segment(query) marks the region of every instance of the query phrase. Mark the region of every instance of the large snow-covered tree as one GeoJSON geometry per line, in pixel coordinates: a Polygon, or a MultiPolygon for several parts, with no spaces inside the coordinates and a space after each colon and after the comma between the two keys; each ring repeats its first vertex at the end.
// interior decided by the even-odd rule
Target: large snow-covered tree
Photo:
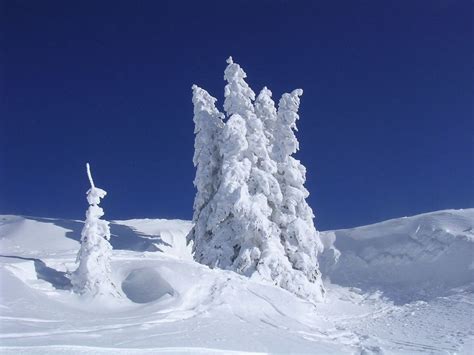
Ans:
{"type": "MultiPolygon", "coordinates": [[[[219,148],[222,159],[219,187],[213,199],[211,211],[207,224],[208,238],[201,243],[195,241],[195,256],[197,260],[210,266],[231,269],[249,276],[253,275],[256,271],[266,279],[270,278],[266,270],[267,264],[263,262],[262,253],[268,249],[272,238],[277,240],[279,232],[270,218],[272,211],[269,201],[281,199],[278,183],[273,175],[276,170],[276,164],[272,162],[268,153],[268,143],[261,120],[256,116],[253,101],[256,96],[245,81],[246,73],[229,57],[224,77],[226,81],[224,108],[228,118],[220,138],[219,148]]],[[[279,243],[275,243],[274,249],[278,249],[279,243]]]]}
{"type": "Polygon", "coordinates": [[[101,199],[105,197],[106,191],[95,186],[92,177],[89,164],[87,162],[87,173],[91,186],[87,193],[87,200],[89,204],[83,229],[81,233],[81,246],[76,260],[79,264],[78,268],[71,274],[71,280],[74,292],[92,297],[99,296],[120,296],[120,293],[111,279],[111,261],[112,247],[109,242],[110,236],[109,222],[100,219],[104,214],[103,209],[98,206],[101,199]]]}
{"type": "Polygon", "coordinates": [[[217,190],[220,181],[221,165],[221,159],[219,149],[219,140],[224,126],[223,119],[224,116],[215,106],[216,99],[203,89],[195,85],[192,86],[193,94],[195,132],[195,138],[193,163],[196,168],[196,173],[194,181],[194,185],[197,191],[194,202],[193,211],[193,220],[194,226],[188,236],[188,240],[194,241],[195,245],[200,245],[200,240],[206,237],[207,229],[206,231],[207,222],[212,207],[209,203],[217,190]]]}
{"type": "Polygon", "coordinates": [[[228,119],[219,138],[219,146],[221,165],[218,187],[208,206],[209,214],[205,222],[206,228],[205,238],[200,239],[194,238],[195,259],[210,266],[233,270],[244,275],[280,286],[302,297],[320,300],[309,289],[309,282],[304,272],[294,267],[281,240],[281,232],[276,220],[278,216],[276,210],[283,205],[283,197],[277,177],[277,163],[273,160],[272,146],[274,139],[272,135],[278,122],[275,106],[271,98],[271,92],[266,88],[261,92],[254,105],[255,94],[245,81],[246,72],[229,57],[224,77],[226,81],[224,108],[228,119]]]}
{"type": "Polygon", "coordinates": [[[313,214],[305,199],[309,194],[304,187],[305,169],[292,155],[298,150],[298,142],[294,134],[298,114],[300,90],[282,96],[278,113],[270,91],[265,87],[257,97],[245,80],[247,73],[229,57],[224,77],[226,81],[224,108],[228,120],[223,124],[219,111],[214,107],[215,99],[196,86],[193,90],[193,101],[195,105],[196,144],[195,164],[198,169],[195,182],[198,191],[194,207],[194,228],[189,237],[194,243],[194,256],[196,260],[211,267],[229,269],[250,277],[277,285],[301,297],[315,301],[323,300],[324,290],[318,268],[317,257],[322,245],[313,223],[313,214]],[[204,120],[199,127],[206,126],[205,134],[198,127],[197,118],[204,120]],[[201,172],[199,164],[205,164],[201,172]]]}
{"type": "Polygon", "coordinates": [[[294,133],[296,129],[296,122],[299,118],[298,111],[300,103],[300,96],[304,93],[300,88],[290,93],[285,93],[279,101],[277,118],[277,122],[274,126],[273,133],[274,143],[272,149],[272,155],[277,164],[278,171],[276,175],[281,189],[283,198],[281,203],[276,210],[275,220],[281,230],[281,239],[288,257],[294,269],[299,271],[305,276],[299,288],[299,293],[305,297],[320,301],[324,296],[325,292],[322,282],[318,262],[318,255],[323,248],[319,235],[313,223],[314,213],[306,201],[310,193],[304,186],[306,179],[306,169],[300,162],[292,156],[299,148],[299,143],[294,133]]]}

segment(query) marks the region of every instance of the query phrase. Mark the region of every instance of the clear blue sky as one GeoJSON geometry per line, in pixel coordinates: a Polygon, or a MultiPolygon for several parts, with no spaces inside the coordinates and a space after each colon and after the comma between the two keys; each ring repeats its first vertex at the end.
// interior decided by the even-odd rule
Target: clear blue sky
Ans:
{"type": "Polygon", "coordinates": [[[2,66],[0,114],[0,213],[83,219],[86,208],[85,191],[89,188],[84,165],[90,160],[97,185],[109,191],[103,205],[109,220],[140,217],[191,218],[194,194],[193,137],[191,86],[195,82],[223,102],[225,59],[230,55],[247,71],[249,85],[257,92],[267,84],[277,100],[283,92],[303,87],[299,136],[301,149],[298,155],[308,169],[307,186],[319,229],[349,227],[433,210],[474,207],[473,114],[473,2],[449,0],[379,1],[10,1],[1,0],[2,66]]]}

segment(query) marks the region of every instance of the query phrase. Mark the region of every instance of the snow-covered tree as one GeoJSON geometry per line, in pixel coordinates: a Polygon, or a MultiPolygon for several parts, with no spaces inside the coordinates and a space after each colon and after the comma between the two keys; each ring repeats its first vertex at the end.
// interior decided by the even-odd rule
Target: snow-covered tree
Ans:
{"type": "MultiPolygon", "coordinates": [[[[317,256],[322,244],[312,222],[313,214],[305,200],[308,194],[304,187],[305,177],[304,167],[291,156],[299,147],[294,132],[301,91],[283,95],[278,114],[270,90],[264,87],[255,101],[255,94],[245,81],[246,72],[229,57],[224,77],[226,81],[224,109],[228,118],[219,134],[201,136],[207,144],[205,164],[209,165],[203,174],[206,184],[202,183],[204,193],[195,198],[195,227],[189,238],[194,242],[194,255],[196,260],[209,266],[233,270],[244,275],[279,286],[301,297],[317,301],[321,300],[324,292],[318,267],[317,256]],[[218,156],[211,155],[214,148],[214,137],[218,137],[218,156]],[[197,214],[196,206],[204,206],[197,214]],[[220,164],[220,170],[212,168],[220,164]],[[217,175],[217,180],[208,178],[217,175]]],[[[211,122],[221,122],[219,112],[214,106],[214,99],[195,88],[193,101],[198,112],[205,111],[205,121],[215,127],[220,126],[211,122]],[[198,93],[206,101],[199,108],[196,97],[198,93]]]]}
{"type": "Polygon", "coordinates": [[[76,261],[80,264],[77,269],[71,274],[71,280],[74,292],[92,297],[99,296],[120,296],[120,292],[111,280],[111,261],[112,247],[109,242],[110,236],[109,222],[100,219],[104,214],[103,209],[98,206],[101,199],[105,197],[106,191],[96,187],[92,178],[89,164],[87,163],[87,173],[91,186],[87,193],[87,200],[90,205],[86,213],[86,220],[81,235],[81,247],[78,253],[76,261]]]}
{"type": "Polygon", "coordinates": [[[228,119],[222,132],[219,148],[222,159],[219,187],[211,204],[211,211],[207,225],[207,238],[200,242],[195,239],[195,256],[197,260],[210,266],[231,269],[249,276],[260,269],[264,269],[262,262],[262,251],[267,248],[266,241],[271,238],[278,238],[278,231],[269,218],[272,212],[269,201],[281,198],[278,183],[273,175],[276,170],[276,164],[271,161],[268,152],[268,142],[264,133],[263,122],[256,116],[253,101],[256,96],[245,81],[246,74],[238,64],[233,63],[232,58],[229,58],[224,77],[226,81],[224,106],[228,119]]]}
{"type": "Polygon", "coordinates": [[[271,158],[277,163],[277,171],[274,175],[278,181],[282,195],[282,199],[278,200],[273,207],[272,222],[276,223],[280,231],[281,241],[285,251],[285,256],[290,261],[292,269],[292,281],[286,288],[300,296],[318,301],[322,299],[324,293],[318,269],[317,255],[321,248],[321,242],[312,222],[313,214],[305,200],[308,194],[304,187],[305,177],[305,171],[303,166],[291,156],[298,148],[298,142],[293,132],[296,128],[297,113],[300,101],[301,90],[296,90],[290,94],[284,94],[280,102],[279,112],[276,110],[271,91],[265,87],[258,96],[255,103],[255,108],[257,115],[264,124],[271,158]],[[296,203],[296,207],[292,208],[292,203],[296,203]]]}
{"type": "Polygon", "coordinates": [[[315,228],[313,221],[314,215],[312,210],[306,201],[309,193],[304,186],[306,179],[306,168],[292,156],[299,148],[299,143],[294,133],[296,129],[296,122],[299,118],[298,111],[300,103],[300,96],[304,93],[300,88],[290,93],[285,93],[279,101],[277,123],[274,127],[273,134],[274,143],[272,151],[272,155],[278,166],[277,178],[279,182],[283,197],[281,205],[276,209],[275,220],[281,231],[281,239],[288,257],[294,269],[298,270],[305,276],[299,288],[299,293],[306,298],[321,300],[325,292],[322,282],[318,264],[318,256],[323,247],[318,233],[315,228]]]}
{"type": "Polygon", "coordinates": [[[223,128],[224,124],[222,120],[224,116],[215,106],[216,99],[200,87],[193,85],[193,95],[195,132],[195,150],[193,160],[196,171],[194,182],[197,191],[195,197],[193,209],[194,209],[193,218],[194,226],[188,236],[188,240],[192,240],[199,245],[201,239],[206,238],[206,227],[211,209],[209,203],[217,190],[220,178],[221,164],[221,159],[219,149],[219,141],[223,128]]]}
{"type": "Polygon", "coordinates": [[[275,203],[281,199],[281,194],[278,182],[273,176],[276,172],[277,167],[276,163],[272,159],[269,152],[270,146],[269,140],[267,136],[264,122],[264,118],[258,115],[252,101],[255,99],[255,95],[246,82],[245,83],[246,74],[240,66],[232,61],[232,57],[228,57],[228,66],[225,71],[225,79],[228,83],[225,88],[225,95],[224,108],[228,117],[238,115],[245,120],[246,128],[245,136],[248,144],[247,148],[243,153],[245,158],[250,160],[252,167],[248,181],[249,191],[251,195],[263,194],[270,204],[275,203]]]}
{"type": "Polygon", "coordinates": [[[248,145],[245,135],[246,131],[245,121],[238,115],[233,115],[226,123],[220,141],[220,151],[222,156],[221,177],[218,189],[209,206],[211,212],[206,226],[206,238],[199,240],[195,238],[194,251],[196,260],[211,267],[217,267],[231,269],[239,251],[241,239],[245,229],[245,219],[244,214],[247,209],[250,198],[247,183],[250,174],[251,164],[243,155],[248,145]]]}
{"type": "Polygon", "coordinates": [[[282,203],[282,197],[276,175],[277,165],[271,158],[269,152],[269,140],[265,133],[265,126],[262,118],[257,115],[253,102],[255,94],[245,81],[246,73],[229,57],[224,79],[226,80],[224,108],[228,118],[222,133],[219,147],[222,159],[221,172],[219,186],[210,204],[210,213],[206,228],[207,232],[206,237],[201,240],[195,240],[195,259],[210,266],[233,270],[244,275],[280,286],[294,292],[297,290],[293,287],[296,275],[280,241],[280,232],[277,224],[272,221],[273,209],[282,203]]]}

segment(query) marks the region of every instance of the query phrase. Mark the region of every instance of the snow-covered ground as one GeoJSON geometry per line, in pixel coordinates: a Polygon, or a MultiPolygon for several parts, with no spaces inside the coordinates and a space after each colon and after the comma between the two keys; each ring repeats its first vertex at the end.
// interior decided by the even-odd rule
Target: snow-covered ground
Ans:
{"type": "Polygon", "coordinates": [[[345,230],[322,232],[325,250],[321,258],[321,267],[328,292],[325,303],[311,304],[279,288],[255,283],[229,271],[212,270],[193,261],[184,239],[192,224],[187,221],[150,219],[111,222],[113,253],[113,280],[124,292],[123,301],[97,300],[91,303],[73,294],[66,273],[75,269],[75,261],[82,225],[79,221],[0,215],[0,353],[5,354],[40,354],[103,353],[133,354],[178,353],[206,354],[239,352],[280,353],[353,353],[360,354],[383,353],[474,353],[474,209],[442,211],[345,230]]]}

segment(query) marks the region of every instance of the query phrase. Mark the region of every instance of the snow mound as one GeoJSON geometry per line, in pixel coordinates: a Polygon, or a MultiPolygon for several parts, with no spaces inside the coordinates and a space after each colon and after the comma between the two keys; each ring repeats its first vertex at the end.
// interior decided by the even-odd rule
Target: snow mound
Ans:
{"type": "Polygon", "coordinates": [[[139,303],[147,303],[155,301],[166,295],[173,295],[174,291],[170,284],[164,279],[160,275],[157,270],[150,268],[142,268],[131,271],[122,283],[122,289],[125,294],[132,302],[139,303]]]}
{"type": "Polygon", "coordinates": [[[425,300],[448,294],[453,288],[464,287],[474,281],[474,209],[466,210],[449,210],[391,220],[367,226],[350,229],[323,232],[322,236],[325,246],[321,266],[323,274],[334,283],[345,286],[357,287],[365,291],[379,290],[396,303],[404,303],[416,300],[425,300]]]}

